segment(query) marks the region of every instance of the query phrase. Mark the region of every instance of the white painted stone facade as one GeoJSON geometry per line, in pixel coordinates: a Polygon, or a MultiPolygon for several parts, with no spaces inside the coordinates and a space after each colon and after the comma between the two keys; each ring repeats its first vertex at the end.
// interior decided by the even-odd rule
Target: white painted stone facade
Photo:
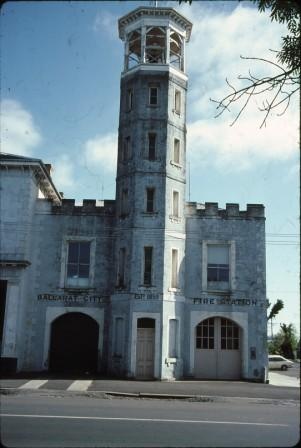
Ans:
{"type": "MultiPolygon", "coordinates": [[[[191,23],[170,8],[139,8],[118,21],[120,36],[125,42],[125,68],[121,76],[121,90],[116,199],[99,206],[92,200],[84,200],[82,206],[76,206],[74,200],[61,198],[52,181],[48,167],[41,160],[1,154],[1,285],[6,303],[3,324],[1,353],[3,370],[42,371],[50,368],[49,357],[54,356],[51,336],[56,319],[82,314],[94,320],[98,326],[96,371],[126,377],[137,377],[137,362],[149,363],[152,378],[170,380],[185,377],[198,377],[195,364],[199,324],[207,319],[219,318],[219,322],[234,322],[239,330],[240,378],[265,381],[267,361],[266,344],[265,229],[264,206],[251,204],[242,212],[237,204],[227,204],[223,210],[215,203],[185,203],[186,105],[187,77],[184,71],[185,45],[190,39],[191,23]],[[84,287],[69,287],[67,281],[68,248],[71,242],[89,242],[89,275],[84,287]],[[228,250],[228,261],[223,264],[228,280],[211,282],[208,276],[210,258],[209,251],[212,246],[228,250]],[[158,33],[164,47],[164,62],[148,63],[146,57],[158,57],[148,39],[151,32],[158,33]],[[132,33],[139,31],[139,60],[135,66],[129,68],[127,60],[132,33]],[[172,67],[168,50],[172,44],[171,35],[178,40],[179,68],[172,67]],[[151,248],[151,270],[147,273],[145,248],[151,248]],[[150,104],[150,88],[157,88],[157,104],[150,104]],[[149,154],[150,134],[155,136],[155,154],[149,154]],[[180,92],[181,110],[175,111],[175,91],[180,92]],[[139,328],[145,328],[145,346],[137,337],[139,328]],[[179,141],[179,156],[173,152],[179,141]],[[139,352],[138,345],[146,348],[144,354],[139,352]],[[126,102],[131,95],[131,106],[126,102]],[[39,198],[39,189],[45,197],[39,198]],[[125,155],[125,143],[129,152],[125,155]]],[[[220,346],[216,353],[226,354],[220,346]]]]}

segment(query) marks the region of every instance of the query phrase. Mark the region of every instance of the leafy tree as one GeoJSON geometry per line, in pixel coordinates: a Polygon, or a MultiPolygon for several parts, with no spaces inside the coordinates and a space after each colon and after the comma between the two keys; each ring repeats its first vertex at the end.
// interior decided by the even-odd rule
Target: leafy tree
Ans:
{"type": "Polygon", "coordinates": [[[296,330],[293,324],[285,325],[287,324],[280,324],[280,330],[275,336],[268,344],[269,353],[274,354],[279,354],[285,357],[290,359],[294,359],[294,353],[298,347],[298,342],[296,330]]]}
{"type": "MultiPolygon", "coordinates": [[[[267,320],[271,320],[272,319],[279,313],[282,308],[283,310],[284,305],[283,301],[280,299],[278,299],[276,303],[272,306],[271,310],[267,318],[267,320]]],[[[271,304],[269,302],[268,307],[269,308],[271,304]]]]}
{"type": "MultiPolygon", "coordinates": [[[[268,321],[270,320],[271,326],[271,335],[273,339],[273,320],[278,313],[283,309],[284,305],[282,300],[280,299],[278,299],[274,305],[273,305],[267,318],[267,322],[268,321]]],[[[268,308],[271,306],[271,303],[268,301],[267,309],[268,308]]]]}
{"type": "Polygon", "coordinates": [[[264,112],[264,117],[260,127],[265,126],[268,117],[272,110],[277,111],[279,116],[283,115],[289,106],[291,97],[300,90],[300,2],[296,0],[251,0],[257,5],[260,12],[264,12],[269,8],[271,21],[275,21],[286,25],[288,31],[287,35],[282,37],[282,46],[280,50],[275,51],[278,64],[264,58],[246,57],[241,56],[242,59],[258,61],[277,69],[278,73],[272,76],[257,77],[250,72],[247,76],[238,76],[239,80],[246,81],[247,85],[238,89],[235,87],[226,79],[228,85],[232,91],[221,100],[210,100],[217,103],[217,117],[230,108],[233,104],[241,101],[240,105],[240,109],[232,123],[231,126],[237,121],[247,106],[251,98],[264,95],[262,106],[258,107],[259,111],[264,112]]]}
{"type": "Polygon", "coordinates": [[[297,348],[297,342],[296,331],[293,325],[291,324],[288,325],[284,324],[280,324],[281,332],[282,330],[283,338],[282,343],[280,347],[282,353],[284,357],[292,359],[294,359],[294,352],[297,348]]]}

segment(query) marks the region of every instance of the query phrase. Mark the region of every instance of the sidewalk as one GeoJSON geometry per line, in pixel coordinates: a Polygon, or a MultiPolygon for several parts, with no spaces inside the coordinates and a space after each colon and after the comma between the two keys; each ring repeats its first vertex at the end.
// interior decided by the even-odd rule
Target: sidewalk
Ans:
{"type": "Polygon", "coordinates": [[[191,399],[196,398],[204,400],[231,398],[286,400],[300,400],[300,392],[298,379],[279,374],[270,372],[270,384],[257,383],[242,381],[203,381],[193,380],[173,381],[169,382],[165,381],[147,381],[121,380],[95,377],[93,378],[71,378],[35,377],[35,379],[26,378],[4,379],[0,380],[1,394],[32,393],[66,393],[102,395],[120,396],[142,398],[176,398],[191,399]]]}
{"type": "Polygon", "coordinates": [[[279,374],[280,373],[273,372],[269,372],[269,384],[276,386],[291,387],[300,387],[300,378],[291,377],[279,374]]]}

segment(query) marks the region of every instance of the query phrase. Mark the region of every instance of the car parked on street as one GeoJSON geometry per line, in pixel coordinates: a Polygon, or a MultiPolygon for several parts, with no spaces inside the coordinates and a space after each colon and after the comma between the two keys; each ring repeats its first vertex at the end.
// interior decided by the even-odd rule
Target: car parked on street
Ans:
{"type": "Polygon", "coordinates": [[[294,363],[291,361],[279,355],[269,355],[268,357],[269,365],[269,369],[277,369],[286,370],[291,367],[293,367],[294,363]]]}

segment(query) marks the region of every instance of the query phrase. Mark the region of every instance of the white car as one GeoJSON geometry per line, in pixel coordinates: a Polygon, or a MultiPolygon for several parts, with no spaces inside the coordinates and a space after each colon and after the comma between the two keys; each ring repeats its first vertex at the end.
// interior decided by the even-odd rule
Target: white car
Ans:
{"type": "Polygon", "coordinates": [[[293,367],[294,363],[291,361],[279,355],[269,355],[268,357],[269,365],[269,369],[277,369],[286,370],[291,367],[293,367]]]}

